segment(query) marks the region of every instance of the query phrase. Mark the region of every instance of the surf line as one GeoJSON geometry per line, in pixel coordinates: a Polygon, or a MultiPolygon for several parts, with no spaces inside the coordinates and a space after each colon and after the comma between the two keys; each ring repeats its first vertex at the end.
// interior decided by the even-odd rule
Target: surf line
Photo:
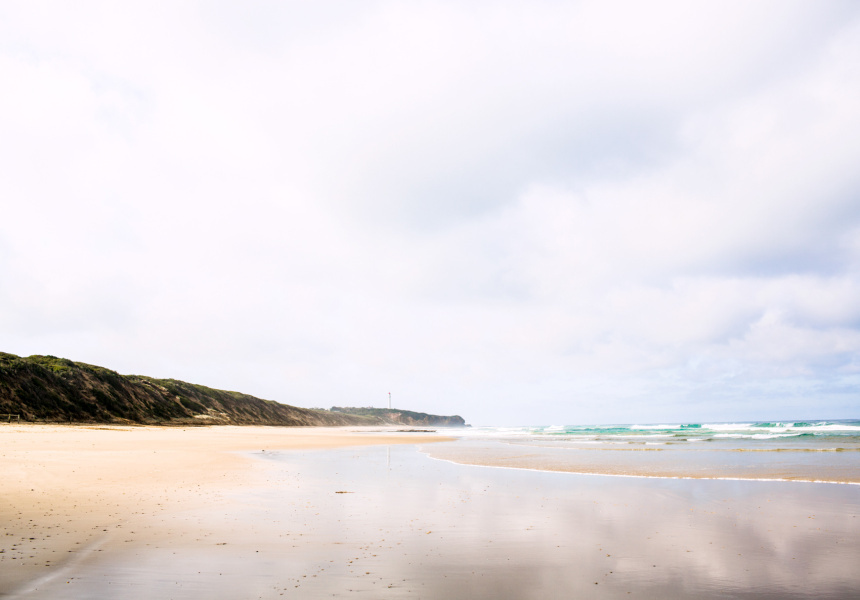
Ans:
{"type": "Polygon", "coordinates": [[[851,485],[860,486],[860,482],[823,480],[798,479],[766,478],[720,477],[702,477],[682,476],[625,474],[541,469],[532,467],[523,467],[496,465],[489,465],[459,462],[454,460],[435,457],[422,450],[418,449],[417,451],[430,459],[466,467],[519,470],[546,473],[573,475],[654,479],[692,480],[697,481],[731,481],[764,482],[801,483],[839,485],[851,485]]]}

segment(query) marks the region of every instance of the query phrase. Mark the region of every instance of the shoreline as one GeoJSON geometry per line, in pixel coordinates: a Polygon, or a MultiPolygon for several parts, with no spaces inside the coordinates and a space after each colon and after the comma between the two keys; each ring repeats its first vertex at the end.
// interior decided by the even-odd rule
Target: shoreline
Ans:
{"type": "Polygon", "coordinates": [[[842,599],[860,584],[853,565],[860,550],[860,497],[855,486],[794,486],[787,482],[606,476],[504,467],[488,469],[430,457],[438,449],[463,450],[462,443],[436,444],[451,438],[426,433],[400,434],[375,429],[215,427],[194,430],[121,428],[72,430],[65,426],[21,433],[0,427],[0,458],[6,468],[16,459],[17,496],[4,487],[0,493],[0,515],[9,525],[0,556],[0,597],[21,600],[76,600],[83,597],[121,597],[127,600],[171,597],[177,600],[340,596],[358,593],[374,598],[469,597],[477,599],[569,597],[618,598],[807,598],[842,599]]]}
{"type": "Polygon", "coordinates": [[[603,477],[611,477],[641,479],[674,480],[707,481],[725,481],[748,482],[777,483],[795,483],[841,485],[855,485],[860,486],[860,481],[818,480],[795,478],[768,478],[703,476],[667,475],[650,475],[593,471],[586,471],[503,465],[498,465],[475,462],[463,462],[447,458],[441,458],[425,452],[428,459],[454,464],[459,466],[521,471],[603,477]]]}
{"type": "Polygon", "coordinates": [[[762,448],[738,447],[737,443],[731,442],[702,446],[667,445],[663,447],[616,447],[611,444],[587,446],[568,440],[550,443],[542,440],[514,441],[503,438],[477,438],[461,437],[459,445],[442,444],[426,448],[426,453],[432,458],[449,461],[456,464],[588,475],[653,478],[704,480],[776,481],[860,485],[860,447],[854,439],[849,443],[840,442],[842,451],[830,451],[829,447],[810,448],[794,446],[762,448]]]}
{"type": "Polygon", "coordinates": [[[0,540],[0,597],[60,571],[72,563],[102,549],[93,547],[123,533],[124,543],[165,537],[161,525],[169,514],[229,503],[228,495],[236,490],[266,486],[267,466],[243,454],[248,452],[305,451],[357,446],[411,444],[447,440],[443,435],[396,433],[377,427],[283,427],[249,426],[178,427],[86,425],[3,424],[0,428],[0,462],[3,472],[3,485],[0,491],[0,512],[5,534],[0,540]]]}
{"type": "Polygon", "coordinates": [[[842,599],[856,595],[860,579],[854,566],[860,546],[857,489],[843,486],[795,486],[773,481],[754,485],[744,482],[579,476],[568,477],[556,472],[465,468],[456,464],[428,459],[420,446],[402,445],[346,447],[320,451],[255,451],[247,453],[262,470],[261,485],[230,489],[222,502],[160,515],[160,535],[150,535],[136,523],[125,526],[142,535],[130,541],[120,529],[59,577],[34,581],[16,596],[19,600],[75,600],[86,597],[119,597],[129,600],[169,597],[178,600],[253,598],[263,599],[358,596],[389,599],[467,597],[476,599],[582,597],[604,600],[623,598],[719,600],[725,598],[842,599]]]}

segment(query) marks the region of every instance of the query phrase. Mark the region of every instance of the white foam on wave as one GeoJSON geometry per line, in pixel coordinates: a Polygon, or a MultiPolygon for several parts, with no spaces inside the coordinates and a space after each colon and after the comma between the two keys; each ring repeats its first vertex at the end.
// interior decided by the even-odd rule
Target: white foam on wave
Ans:
{"type": "Polygon", "coordinates": [[[809,431],[847,431],[860,432],[860,426],[834,423],[828,423],[826,424],[821,424],[797,428],[798,430],[809,431]]]}
{"type": "Polygon", "coordinates": [[[749,429],[753,427],[753,423],[718,423],[716,424],[702,424],[701,430],[702,429],[717,431],[735,431],[749,429]]]}
{"type": "Polygon", "coordinates": [[[683,425],[675,424],[649,424],[586,426],[566,426],[560,425],[538,426],[478,426],[450,432],[457,437],[466,438],[496,438],[501,439],[544,438],[580,440],[613,438],[620,439],[635,439],[665,437],[681,434],[693,441],[704,436],[720,438],[729,437],[749,439],[769,439],[782,436],[795,436],[803,434],[817,434],[827,436],[836,434],[853,435],[860,434],[860,426],[856,421],[849,423],[838,423],[823,421],[776,421],[772,422],[703,423],[698,427],[691,427],[696,423],[683,425]],[[674,433],[664,433],[668,430],[674,433]]]}
{"type": "Polygon", "coordinates": [[[774,433],[749,433],[745,434],[737,433],[730,433],[714,434],[712,438],[731,439],[770,439],[796,437],[803,435],[800,433],[772,432],[774,433]]]}

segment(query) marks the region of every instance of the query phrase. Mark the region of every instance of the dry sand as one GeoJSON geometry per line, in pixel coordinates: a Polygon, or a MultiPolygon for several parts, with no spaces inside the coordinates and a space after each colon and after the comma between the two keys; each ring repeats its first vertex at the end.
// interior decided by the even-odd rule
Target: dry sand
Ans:
{"type": "Polygon", "coordinates": [[[260,485],[266,471],[265,465],[240,454],[244,451],[304,450],[380,444],[415,444],[415,434],[373,434],[354,428],[208,427],[139,427],[0,424],[0,463],[2,467],[2,488],[0,492],[0,520],[3,531],[0,541],[0,596],[8,594],[26,583],[42,579],[74,562],[80,553],[101,551],[100,542],[120,529],[125,537],[140,539],[143,530],[154,539],[158,538],[159,515],[221,503],[225,493],[238,488],[260,485]]]}

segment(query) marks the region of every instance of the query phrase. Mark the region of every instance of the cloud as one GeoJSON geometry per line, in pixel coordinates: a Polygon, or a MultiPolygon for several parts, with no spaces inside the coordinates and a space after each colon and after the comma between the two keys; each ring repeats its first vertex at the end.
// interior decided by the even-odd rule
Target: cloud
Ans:
{"type": "Polygon", "coordinates": [[[413,409],[461,413],[474,422],[622,421],[710,416],[817,416],[818,409],[853,417],[850,389],[859,365],[860,218],[856,158],[860,152],[860,15],[853,3],[589,3],[324,3],[312,6],[260,2],[247,5],[190,3],[159,10],[148,4],[52,6],[24,3],[3,6],[0,78],[13,84],[0,98],[0,158],[4,203],[0,234],[0,327],[6,352],[60,354],[130,372],[176,377],[304,405],[371,404],[391,391],[413,409]]]}

